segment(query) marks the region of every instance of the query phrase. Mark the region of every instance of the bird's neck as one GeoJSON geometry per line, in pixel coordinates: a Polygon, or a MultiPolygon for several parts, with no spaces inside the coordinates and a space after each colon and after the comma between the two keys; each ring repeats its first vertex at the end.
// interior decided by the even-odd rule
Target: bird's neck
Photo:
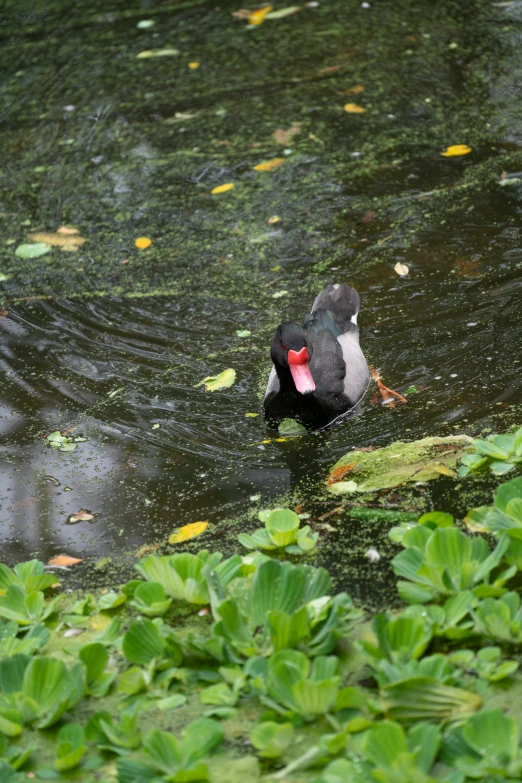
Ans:
{"type": "Polygon", "coordinates": [[[297,394],[296,387],[289,368],[285,367],[278,363],[274,363],[275,368],[278,378],[280,386],[280,391],[289,394],[293,393],[297,394]]]}

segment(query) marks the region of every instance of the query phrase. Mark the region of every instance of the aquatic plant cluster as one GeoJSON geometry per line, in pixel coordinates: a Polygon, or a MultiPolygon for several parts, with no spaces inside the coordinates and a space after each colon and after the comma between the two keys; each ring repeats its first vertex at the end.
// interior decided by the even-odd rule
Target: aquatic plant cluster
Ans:
{"type": "MultiPolygon", "coordinates": [[[[522,752],[517,721],[500,708],[512,706],[521,691],[517,657],[522,640],[522,612],[518,576],[522,561],[522,477],[500,485],[492,506],[469,511],[467,525],[494,535],[493,547],[481,533],[471,535],[446,512],[431,512],[392,527],[388,535],[403,548],[392,562],[399,594],[407,606],[398,612],[375,615],[369,624],[346,593],[335,593],[326,569],[277,560],[259,552],[228,557],[206,551],[146,557],[135,566],[141,577],[114,591],[80,598],[55,594],[58,579],[38,559],[9,568],[0,564],[0,780],[12,783],[33,779],[101,780],[122,783],[233,780],[235,766],[250,760],[249,777],[334,783],[379,781],[383,783],[461,783],[476,779],[492,783],[522,779],[522,752]],[[214,775],[224,757],[228,761],[225,778],[214,775]]],[[[265,528],[250,538],[266,548],[298,547],[299,517],[290,511],[265,512],[265,528]]]]}

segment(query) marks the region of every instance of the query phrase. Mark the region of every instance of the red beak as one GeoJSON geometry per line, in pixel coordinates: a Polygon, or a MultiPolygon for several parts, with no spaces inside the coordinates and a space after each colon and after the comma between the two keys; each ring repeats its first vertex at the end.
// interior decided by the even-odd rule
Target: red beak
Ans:
{"type": "Polygon", "coordinates": [[[315,384],[308,364],[310,357],[305,346],[298,352],[291,350],[288,351],[288,361],[290,369],[297,391],[303,394],[311,393],[316,389],[315,384]]]}

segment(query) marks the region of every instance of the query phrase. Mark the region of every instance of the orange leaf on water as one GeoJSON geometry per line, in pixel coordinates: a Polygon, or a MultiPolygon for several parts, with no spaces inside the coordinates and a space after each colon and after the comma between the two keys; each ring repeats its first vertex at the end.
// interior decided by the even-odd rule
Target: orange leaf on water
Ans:
{"type": "Polygon", "coordinates": [[[48,565],[66,567],[75,565],[79,563],[83,562],[83,560],[78,558],[74,558],[66,555],[59,555],[52,558],[48,561],[48,565]]]}
{"type": "Polygon", "coordinates": [[[151,238],[145,237],[140,237],[135,240],[135,244],[137,248],[141,249],[145,249],[151,246],[152,242],[151,238]]]}
{"type": "Polygon", "coordinates": [[[200,67],[200,62],[196,61],[191,61],[193,62],[189,62],[188,65],[189,69],[194,70],[195,70],[200,67]]]}
{"type": "Polygon", "coordinates": [[[264,20],[265,16],[273,9],[273,6],[269,5],[256,9],[249,14],[248,19],[249,24],[253,25],[257,25],[261,24],[264,20]]]}
{"type": "Polygon", "coordinates": [[[170,544],[182,543],[202,534],[208,526],[208,521],[201,521],[197,522],[191,523],[180,528],[168,538],[170,544]]]}
{"type": "Polygon", "coordinates": [[[344,94],[359,94],[363,92],[365,88],[362,84],[357,84],[344,91],[344,94]]]}
{"type": "Polygon", "coordinates": [[[257,164],[254,168],[255,171],[260,171],[264,172],[271,171],[276,168],[283,164],[285,160],[284,158],[275,158],[268,161],[257,164]]]}
{"type": "Polygon", "coordinates": [[[327,483],[330,485],[342,481],[344,477],[352,472],[356,465],[355,462],[347,465],[343,465],[336,468],[329,474],[327,483]]]}

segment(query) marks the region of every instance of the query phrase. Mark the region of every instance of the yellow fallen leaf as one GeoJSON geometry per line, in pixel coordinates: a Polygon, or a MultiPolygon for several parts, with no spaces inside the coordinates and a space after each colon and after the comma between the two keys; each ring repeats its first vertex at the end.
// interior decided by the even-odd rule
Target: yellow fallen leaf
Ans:
{"type": "Polygon", "coordinates": [[[152,242],[153,241],[149,238],[145,237],[140,237],[135,240],[135,245],[140,249],[145,249],[151,246],[152,242]]]}
{"type": "Polygon", "coordinates": [[[405,264],[403,264],[399,262],[397,262],[394,267],[394,271],[400,276],[407,276],[409,273],[409,267],[405,264]]]}
{"type": "Polygon", "coordinates": [[[66,555],[59,555],[48,560],[48,565],[59,566],[71,566],[83,562],[82,559],[76,558],[71,557],[66,555]]]}
{"type": "Polygon", "coordinates": [[[69,235],[62,232],[38,232],[28,234],[27,237],[37,243],[44,243],[76,251],[80,245],[86,242],[86,239],[78,235],[69,235]]]}
{"type": "Polygon", "coordinates": [[[276,168],[283,164],[285,160],[284,158],[275,158],[268,161],[257,164],[254,168],[255,171],[263,171],[261,172],[271,171],[276,168]]]}
{"type": "Polygon", "coordinates": [[[208,526],[208,521],[201,521],[197,522],[191,523],[180,528],[168,538],[170,544],[182,543],[202,534],[208,526]]]}
{"type": "Polygon", "coordinates": [[[352,87],[345,90],[345,94],[359,94],[363,92],[365,88],[362,84],[357,84],[352,87]]]}
{"type": "Polygon", "coordinates": [[[79,233],[78,229],[64,226],[61,226],[61,227],[57,229],[57,233],[68,235],[76,235],[79,233]]]}
{"type": "Polygon", "coordinates": [[[447,147],[446,151],[440,153],[442,156],[447,157],[460,156],[468,154],[472,151],[472,148],[464,144],[459,144],[453,145],[447,147]]]}
{"type": "Polygon", "coordinates": [[[348,113],[357,114],[361,114],[365,112],[365,110],[363,107],[353,103],[348,103],[344,105],[344,111],[348,113]]]}
{"type": "Polygon", "coordinates": [[[191,61],[193,62],[189,62],[188,65],[189,69],[194,70],[195,70],[200,67],[200,62],[196,61],[191,61]]]}
{"type": "Polygon", "coordinates": [[[259,415],[258,413],[248,412],[246,414],[245,412],[245,417],[250,418],[258,417],[259,415]]]}
{"type": "Polygon", "coordinates": [[[274,6],[268,5],[261,8],[256,9],[249,14],[248,19],[249,24],[253,25],[257,25],[261,24],[264,20],[265,16],[272,11],[273,7],[274,6]]]}
{"type": "Polygon", "coordinates": [[[267,219],[267,221],[268,225],[272,225],[277,223],[280,222],[281,218],[278,216],[273,216],[267,219]]]}
{"type": "Polygon", "coordinates": [[[211,194],[214,195],[223,193],[232,190],[234,187],[234,183],[228,183],[214,187],[211,191],[211,194]]]}

